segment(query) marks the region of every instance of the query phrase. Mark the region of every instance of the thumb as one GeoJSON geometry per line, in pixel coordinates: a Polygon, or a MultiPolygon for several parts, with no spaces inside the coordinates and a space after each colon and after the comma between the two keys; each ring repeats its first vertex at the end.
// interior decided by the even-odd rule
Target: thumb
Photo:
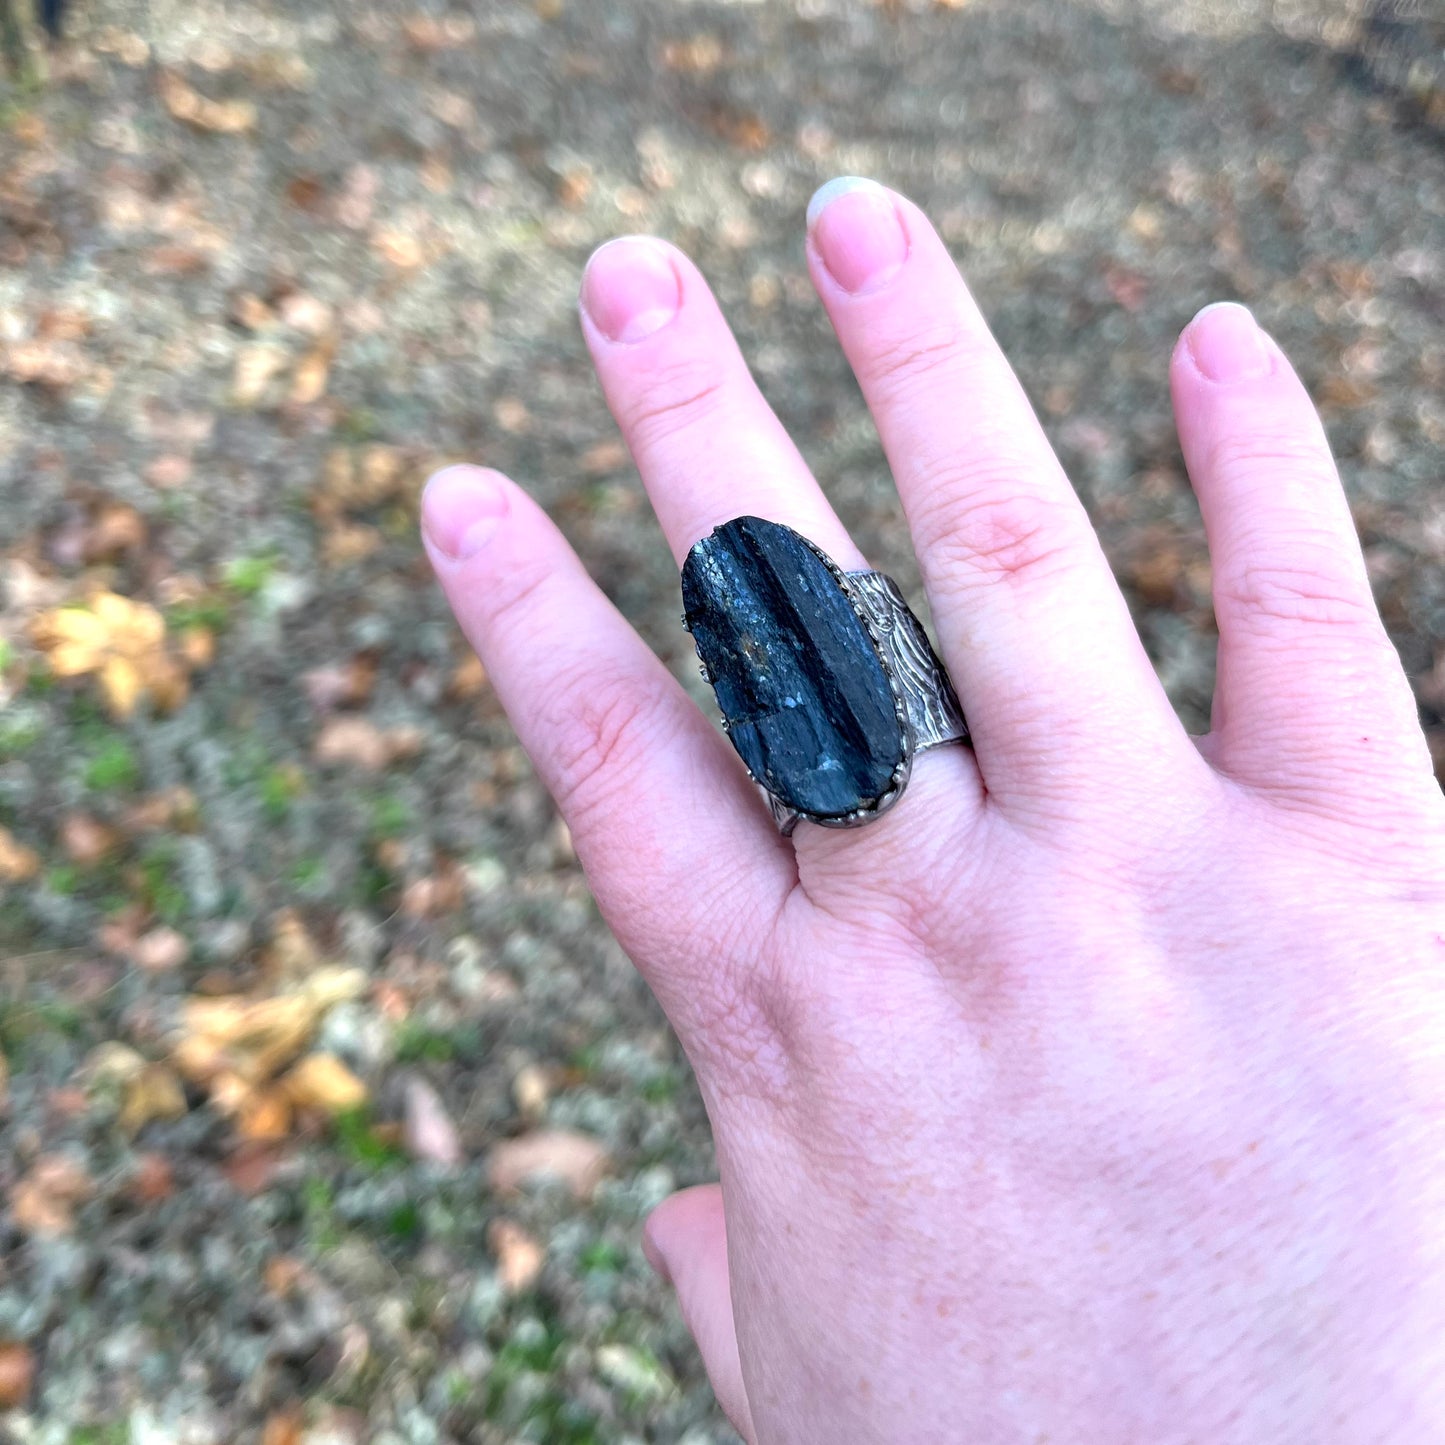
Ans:
{"type": "Polygon", "coordinates": [[[742,1374],[730,1289],[726,1229],[721,1188],[715,1184],[686,1189],[668,1198],[651,1213],[644,1228],[643,1249],[653,1268],[675,1289],[682,1315],[698,1347],[718,1402],[746,1442],[756,1441],[742,1374]]]}

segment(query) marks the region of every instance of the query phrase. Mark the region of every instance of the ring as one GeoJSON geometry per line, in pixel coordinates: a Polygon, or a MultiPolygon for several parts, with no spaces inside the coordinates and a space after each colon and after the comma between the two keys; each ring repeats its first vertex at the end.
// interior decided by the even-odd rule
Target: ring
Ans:
{"type": "Polygon", "coordinates": [[[692,547],[682,567],[683,618],[723,716],[723,726],[753,780],[762,788],[784,837],[803,819],[839,829],[872,821],[896,803],[904,793],[916,752],[946,743],[968,741],[968,730],[954,689],[922,626],[893,579],[877,571],[845,572],[815,544],[785,525],[746,515],[722,524],[692,547]]]}

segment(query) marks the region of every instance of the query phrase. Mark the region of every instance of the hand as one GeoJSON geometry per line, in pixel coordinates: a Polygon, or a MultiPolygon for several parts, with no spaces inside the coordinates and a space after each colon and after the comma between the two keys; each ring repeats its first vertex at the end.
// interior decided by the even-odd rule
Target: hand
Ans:
{"type": "MultiPolygon", "coordinates": [[[[1213,730],[1187,737],[1153,673],[1088,520],[941,242],[917,208],[871,182],[829,185],[811,206],[807,254],[815,284],[871,408],[904,504],[937,630],[975,741],[922,754],[903,802],[875,823],[840,833],[805,824],[783,842],[726,741],[606,601],[542,511],[496,473],[453,467],[432,479],[423,510],[428,546],[447,596],[568,823],[602,910],[663,1004],[693,1063],[715,1132],[722,1186],[682,1192],[648,1221],[648,1252],[673,1284],[723,1406],[749,1442],[873,1442],[1423,1442],[1445,1436],[1445,816],[1405,677],[1375,609],[1349,512],[1316,414],[1284,356],[1241,307],[1210,307],[1184,333],[1170,372],[1181,440],[1208,531],[1220,642],[1213,730]]],[[[865,564],[757,389],[699,272],[673,248],[636,237],[600,249],[582,281],[582,324],[601,379],[677,561],[719,522],[747,512],[791,524],[849,569],[865,564]]]]}

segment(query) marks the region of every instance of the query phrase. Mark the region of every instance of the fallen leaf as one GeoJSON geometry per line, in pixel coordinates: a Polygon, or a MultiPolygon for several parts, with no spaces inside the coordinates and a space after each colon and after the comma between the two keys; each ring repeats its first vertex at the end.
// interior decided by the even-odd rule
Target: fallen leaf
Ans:
{"type": "Polygon", "coordinates": [[[144,520],[135,508],[116,502],[106,502],[96,513],[87,527],[83,542],[82,550],[84,561],[91,563],[113,559],[125,553],[143,548],[148,538],[148,529],[144,520]]]}
{"type": "Polygon", "coordinates": [[[263,1268],[263,1284],[268,1292],[283,1299],[291,1295],[301,1283],[310,1277],[310,1272],[304,1262],[291,1256],[277,1255],[267,1260],[263,1268]]]}
{"type": "Polygon", "coordinates": [[[338,708],[360,706],[369,700],[376,678],[378,667],[376,658],[369,654],[361,654],[347,661],[318,667],[302,674],[302,685],[313,707],[320,713],[326,713],[338,708]]]}
{"type": "Polygon", "coordinates": [[[539,1123],[543,1117],[551,1094],[551,1084],[547,1072],[534,1062],[521,1066],[513,1080],[512,1089],[514,1101],[523,1120],[532,1125],[539,1123]]]}
{"type": "Polygon", "coordinates": [[[413,1158],[449,1168],[457,1166],[462,1160],[462,1150],[457,1128],[436,1091],[424,1079],[413,1077],[407,1081],[404,1098],[403,1146],[413,1158]]]}
{"type": "Polygon", "coordinates": [[[323,343],[310,351],[299,361],[292,375],[289,399],[294,405],[310,405],[320,400],[326,393],[334,345],[323,343]]]}
{"type": "Polygon", "coordinates": [[[406,727],[384,730],[365,719],[356,717],[338,717],[328,721],[318,734],[313,750],[316,761],[323,764],[350,764],[368,771],[380,771],[393,762],[417,754],[424,740],[418,728],[406,727]]]}
{"type": "Polygon", "coordinates": [[[120,844],[120,836],[116,830],[83,813],[73,812],[62,817],[59,832],[59,842],[70,861],[85,867],[92,866],[105,858],[120,844]]]}
{"type": "Polygon", "coordinates": [[[0,1411],[15,1409],[24,1405],[32,1390],[35,1373],[35,1361],[33,1353],[25,1344],[13,1341],[0,1342],[0,1411]]]}
{"type": "Polygon", "coordinates": [[[287,1409],[271,1415],[265,1423],[262,1434],[261,1445],[300,1445],[302,1435],[301,1416],[295,1409],[287,1409]]]}
{"type": "Polygon", "coordinates": [[[24,1233],[42,1236],[57,1236],[69,1233],[74,1227],[74,1207],[90,1196],[93,1189],[92,1181],[82,1165],[66,1155],[50,1154],[38,1158],[12,1191],[11,1206],[14,1223],[24,1233]]]}
{"type": "Polygon", "coordinates": [[[285,1160],[285,1155],[273,1145],[245,1143],[222,1166],[220,1172],[230,1185],[243,1195],[253,1197],[267,1190],[275,1180],[285,1160]]]}
{"type": "Polygon", "coordinates": [[[179,1119],[187,1113],[187,1106],[183,1087],[175,1072],[165,1064],[149,1064],[136,1074],[125,1086],[122,1106],[117,1122],[122,1131],[132,1137],[150,1122],[179,1119]]]}
{"type": "Polygon", "coordinates": [[[41,614],[32,625],[32,639],[48,658],[53,675],[65,678],[95,674],[112,714],[122,719],[131,716],[141,696],[150,694],[160,706],[175,706],[185,695],[185,678],[165,648],[165,620],[153,606],[116,594],[102,591],[94,596],[86,607],[63,607],[41,614]]]}
{"type": "Polygon", "coordinates": [[[612,1161],[606,1149],[594,1138],[569,1130],[544,1130],[499,1143],[493,1147],[488,1162],[488,1178],[492,1188],[500,1194],[510,1194],[548,1178],[560,1180],[580,1202],[589,1200],[599,1181],[611,1169],[612,1161]]]}
{"type": "Polygon", "coordinates": [[[627,466],[630,460],[630,454],[622,441],[606,440],[594,444],[581,456],[581,468],[587,476],[601,476],[615,472],[627,466]]]}
{"type": "Polygon", "coordinates": [[[598,1372],[621,1391],[635,1399],[653,1401],[669,1398],[677,1393],[677,1384],[663,1366],[648,1353],[621,1343],[609,1343],[598,1347],[595,1357],[598,1372]]]}
{"type": "Polygon", "coordinates": [[[84,1067],[84,1078],[88,1085],[106,1087],[122,1087],[129,1084],[146,1066],[147,1062],[143,1055],[129,1045],[113,1041],[98,1045],[87,1057],[84,1067]]]}
{"type": "Polygon", "coordinates": [[[153,1152],[140,1155],[129,1184],[128,1192],[138,1203],[149,1206],[163,1202],[175,1193],[175,1185],[173,1169],[168,1159],[163,1155],[153,1152]]]}
{"type": "Polygon", "coordinates": [[[282,1088],[270,1088],[257,1093],[247,1093],[239,1101],[237,1109],[237,1132],[242,1139],[251,1142],[274,1142],[285,1138],[290,1132],[293,1116],[291,1102],[282,1088]]]}
{"type": "Polygon", "coordinates": [[[295,1108],[315,1110],[332,1117],[358,1109],[368,1101],[368,1091],[365,1084],[339,1059],[332,1054],[316,1053],[305,1057],[281,1080],[281,1087],[295,1108]]]}
{"type": "Polygon", "coordinates": [[[0,825],[0,882],[17,883],[28,881],[38,875],[41,865],[40,857],[35,851],[22,844],[4,827],[0,825]]]}
{"type": "Polygon", "coordinates": [[[446,691],[447,697],[454,700],[468,699],[479,695],[487,688],[487,675],[483,664],[475,653],[468,653],[453,670],[447,684],[446,691]]]}
{"type": "Polygon", "coordinates": [[[545,1248],[518,1224],[506,1219],[495,1219],[487,1228],[488,1245],[497,1261],[497,1276],[506,1294],[514,1295],[524,1292],[534,1284],[541,1273],[545,1258],[545,1248]]]}
{"type": "Polygon", "coordinates": [[[243,347],[237,354],[233,373],[232,400],[239,406],[254,407],[262,399],[271,383],[289,365],[290,355],[283,347],[269,343],[256,343],[243,347]]]}
{"type": "Polygon", "coordinates": [[[248,100],[214,101],[200,94],[173,71],[162,71],[157,82],[163,103],[174,118],[201,130],[226,134],[240,134],[255,128],[258,117],[257,107],[248,100]]]}
{"type": "Polygon", "coordinates": [[[151,930],[140,937],[131,949],[131,958],[138,967],[149,973],[159,973],[171,971],[183,964],[189,955],[189,945],[184,935],[172,928],[163,926],[151,930]]]}
{"type": "Polygon", "coordinates": [[[322,337],[333,329],[335,316],[332,307],[318,298],[306,292],[298,291],[289,294],[279,304],[279,315],[284,324],[293,329],[314,337],[322,337]]]}
{"type": "Polygon", "coordinates": [[[419,268],[425,263],[425,253],[420,241],[410,234],[394,229],[383,229],[372,236],[372,247],[382,259],[398,269],[407,270],[419,268]]]}

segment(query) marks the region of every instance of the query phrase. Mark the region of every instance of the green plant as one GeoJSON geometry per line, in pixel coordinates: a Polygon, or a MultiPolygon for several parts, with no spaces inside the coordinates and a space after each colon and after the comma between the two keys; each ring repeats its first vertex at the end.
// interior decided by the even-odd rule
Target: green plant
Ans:
{"type": "Polygon", "coordinates": [[[128,790],[137,786],[141,778],[140,768],[134,752],[125,738],[113,734],[102,742],[89,759],[84,776],[87,787],[100,791],[128,790]]]}

